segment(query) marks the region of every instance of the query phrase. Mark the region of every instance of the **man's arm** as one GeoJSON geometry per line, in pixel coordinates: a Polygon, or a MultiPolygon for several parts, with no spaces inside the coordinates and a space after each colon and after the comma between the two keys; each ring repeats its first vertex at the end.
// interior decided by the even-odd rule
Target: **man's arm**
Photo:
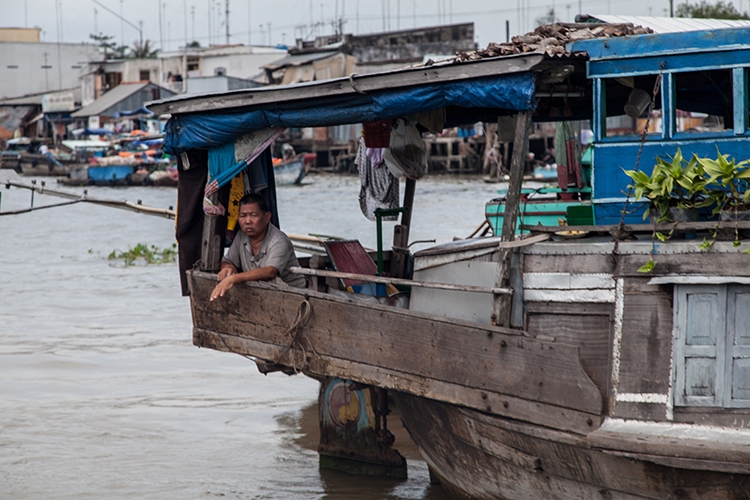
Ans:
{"type": "Polygon", "coordinates": [[[273,266],[266,266],[264,267],[240,273],[229,274],[217,284],[211,294],[210,301],[212,301],[219,297],[223,297],[227,290],[231,289],[234,284],[241,283],[247,281],[269,281],[275,278],[279,272],[277,268],[273,266]]]}

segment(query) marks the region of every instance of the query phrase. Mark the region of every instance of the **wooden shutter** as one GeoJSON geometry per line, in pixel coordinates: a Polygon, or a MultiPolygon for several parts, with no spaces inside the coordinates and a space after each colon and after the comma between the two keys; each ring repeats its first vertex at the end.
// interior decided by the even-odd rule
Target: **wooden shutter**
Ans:
{"type": "Polygon", "coordinates": [[[675,406],[720,406],[724,404],[725,354],[727,286],[689,286],[676,286],[676,295],[675,366],[675,406]]]}
{"type": "Polygon", "coordinates": [[[727,303],[727,337],[725,377],[728,382],[725,406],[750,408],[750,286],[732,285],[728,288],[727,303]]]}

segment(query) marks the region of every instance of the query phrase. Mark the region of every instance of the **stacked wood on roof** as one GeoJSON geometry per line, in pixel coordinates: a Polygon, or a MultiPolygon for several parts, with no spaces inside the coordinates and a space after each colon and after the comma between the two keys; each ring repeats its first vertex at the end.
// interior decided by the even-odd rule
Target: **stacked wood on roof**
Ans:
{"type": "Polygon", "coordinates": [[[469,52],[464,52],[457,54],[459,61],[470,61],[493,57],[535,52],[544,53],[550,56],[566,54],[565,47],[566,43],[585,39],[617,37],[653,33],[652,29],[627,23],[619,24],[601,24],[579,23],[570,24],[556,23],[537,27],[534,31],[524,35],[512,37],[511,42],[501,43],[491,42],[487,48],[469,52]]]}

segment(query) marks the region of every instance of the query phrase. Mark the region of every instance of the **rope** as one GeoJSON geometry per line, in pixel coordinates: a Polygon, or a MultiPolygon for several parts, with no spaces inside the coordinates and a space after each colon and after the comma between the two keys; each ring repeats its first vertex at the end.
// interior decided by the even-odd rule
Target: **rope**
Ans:
{"type": "MultiPolygon", "coordinates": [[[[646,122],[641,137],[640,144],[635,163],[634,171],[638,172],[643,149],[645,144],[655,104],[656,96],[660,89],[665,64],[663,61],[660,66],[660,71],[656,78],[652,93],[651,100],[648,107],[648,113],[646,122]]],[[[617,255],[619,255],[619,244],[620,236],[624,230],[624,219],[627,212],[631,196],[632,196],[634,187],[631,183],[626,195],[625,204],[621,212],[621,218],[618,224],[617,231],[615,235],[614,244],[611,259],[613,264],[615,264],[617,255]]]]}
{"type": "MultiPolygon", "coordinates": [[[[280,364],[289,364],[280,362],[292,348],[296,345],[302,352],[303,365],[307,357],[307,352],[304,346],[300,341],[300,337],[303,333],[303,328],[309,321],[312,315],[312,307],[310,303],[307,299],[303,299],[299,304],[295,318],[292,324],[286,332],[291,338],[291,342],[278,357],[275,363],[280,364]]],[[[305,338],[312,352],[316,357],[321,358],[310,341],[309,337],[305,338]]],[[[295,372],[299,373],[300,370],[292,359],[291,365],[295,372]]]]}
{"type": "Polygon", "coordinates": [[[4,212],[0,212],[0,216],[7,215],[15,215],[34,211],[43,209],[52,208],[70,205],[78,203],[86,200],[79,199],[71,201],[48,205],[33,207],[26,209],[22,209],[11,211],[4,212]]]}

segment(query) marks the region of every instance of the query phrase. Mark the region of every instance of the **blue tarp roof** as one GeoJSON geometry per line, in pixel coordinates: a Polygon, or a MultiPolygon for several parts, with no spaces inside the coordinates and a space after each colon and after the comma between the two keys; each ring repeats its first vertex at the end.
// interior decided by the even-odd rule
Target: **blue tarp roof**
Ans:
{"type": "Polygon", "coordinates": [[[279,101],[237,112],[181,114],[172,116],[165,129],[165,152],[175,154],[192,149],[204,149],[229,143],[246,134],[269,127],[314,127],[367,122],[398,117],[448,107],[507,110],[534,110],[535,75],[531,72],[518,73],[417,86],[382,90],[360,94],[338,96],[302,101],[279,101]]]}

